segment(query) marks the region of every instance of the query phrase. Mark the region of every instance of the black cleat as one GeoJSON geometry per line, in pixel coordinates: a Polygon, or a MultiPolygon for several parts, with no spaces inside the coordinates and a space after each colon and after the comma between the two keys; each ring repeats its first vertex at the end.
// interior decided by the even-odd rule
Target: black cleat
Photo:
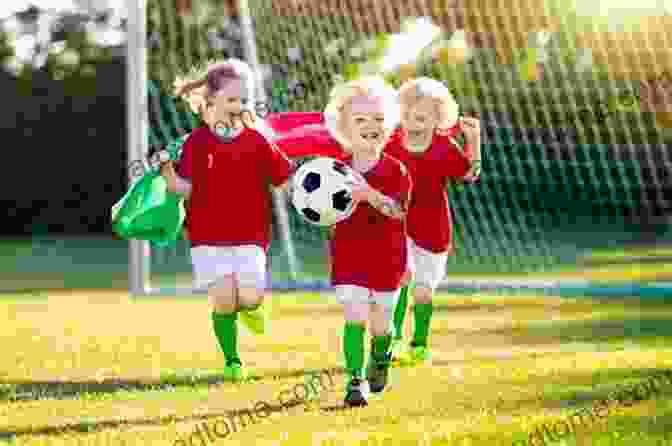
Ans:
{"type": "Polygon", "coordinates": [[[377,361],[372,357],[370,358],[369,365],[367,369],[367,379],[372,393],[379,393],[384,390],[388,382],[389,370],[391,359],[391,353],[387,353],[385,360],[377,361]]]}
{"type": "Polygon", "coordinates": [[[355,378],[350,381],[347,386],[346,396],[344,402],[347,407],[364,407],[368,405],[366,394],[365,383],[361,379],[355,378]]]}

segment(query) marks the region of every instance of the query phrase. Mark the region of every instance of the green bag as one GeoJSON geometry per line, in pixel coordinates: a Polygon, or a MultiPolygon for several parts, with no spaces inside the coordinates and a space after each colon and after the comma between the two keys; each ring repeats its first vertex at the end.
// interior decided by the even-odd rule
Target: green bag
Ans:
{"type": "MultiPolygon", "coordinates": [[[[172,245],[181,238],[186,213],[183,196],[168,191],[166,182],[160,173],[157,165],[148,171],[130,187],[126,194],[112,207],[111,212],[112,228],[115,234],[126,240],[133,239],[150,241],[154,247],[164,247],[172,245]]],[[[171,143],[166,149],[172,160],[177,160],[181,154],[181,147],[188,134],[171,143]]]]}

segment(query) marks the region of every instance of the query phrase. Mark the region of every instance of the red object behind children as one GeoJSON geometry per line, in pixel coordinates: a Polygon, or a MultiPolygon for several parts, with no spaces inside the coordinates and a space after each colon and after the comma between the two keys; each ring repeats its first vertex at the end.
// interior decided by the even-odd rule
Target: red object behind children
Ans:
{"type": "Polygon", "coordinates": [[[265,119],[266,123],[274,132],[273,140],[277,146],[287,157],[296,158],[311,156],[322,156],[343,159],[345,155],[337,142],[328,132],[323,113],[319,112],[282,112],[268,114],[265,119]]]}

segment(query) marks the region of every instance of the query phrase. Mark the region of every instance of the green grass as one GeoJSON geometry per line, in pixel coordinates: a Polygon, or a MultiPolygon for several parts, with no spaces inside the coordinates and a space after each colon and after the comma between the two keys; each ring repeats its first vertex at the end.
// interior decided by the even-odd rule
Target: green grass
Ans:
{"type": "MultiPolygon", "coordinates": [[[[21,291],[25,294],[32,294],[51,289],[128,289],[128,242],[97,237],[60,239],[43,237],[31,239],[4,239],[0,245],[0,269],[3,273],[0,283],[0,291],[21,291]]],[[[611,283],[672,281],[672,265],[669,247],[650,248],[595,250],[582,258],[583,265],[566,260],[549,266],[543,259],[530,256],[511,257],[503,256],[471,256],[459,250],[449,261],[447,268],[449,279],[488,278],[577,279],[611,283]]],[[[192,281],[186,243],[182,243],[175,249],[162,252],[154,251],[152,263],[152,284],[160,287],[190,286],[192,281]]],[[[295,243],[297,255],[301,262],[299,280],[327,279],[327,270],[320,241],[307,241],[295,243]]],[[[284,249],[274,245],[271,250],[273,279],[282,281],[292,278],[284,249]]]]}
{"type": "MultiPolygon", "coordinates": [[[[504,298],[494,295],[462,296],[442,294],[437,297],[431,341],[434,348],[434,366],[394,369],[391,389],[364,409],[319,411],[340,406],[343,396],[340,344],[341,309],[330,296],[317,293],[278,294],[275,300],[272,336],[255,337],[241,334],[242,356],[255,375],[249,383],[236,385],[220,382],[222,361],[210,329],[207,301],[202,297],[132,300],[124,293],[100,290],[95,292],[55,291],[27,299],[17,295],[0,298],[0,337],[11,345],[0,357],[0,438],[13,438],[16,445],[174,445],[176,439],[189,437],[198,423],[212,423],[263,400],[276,405],[279,393],[303,382],[306,370],[335,369],[336,385],[324,391],[318,404],[275,411],[270,416],[213,444],[278,445],[512,445],[542,425],[560,422],[582,407],[589,407],[611,393],[672,368],[672,305],[633,299],[604,301],[514,296],[504,298]]],[[[672,385],[630,406],[614,407],[608,417],[565,437],[565,445],[659,445],[672,443],[668,427],[672,421],[672,385]]]]}

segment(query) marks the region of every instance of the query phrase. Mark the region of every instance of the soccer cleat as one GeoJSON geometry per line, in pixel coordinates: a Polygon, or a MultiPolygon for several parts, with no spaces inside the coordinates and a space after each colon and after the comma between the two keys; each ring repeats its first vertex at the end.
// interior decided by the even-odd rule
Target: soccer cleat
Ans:
{"type": "Polygon", "coordinates": [[[358,378],[351,379],[346,388],[346,394],[344,402],[347,407],[364,407],[368,405],[367,397],[368,393],[365,382],[358,378]]]}
{"type": "Polygon", "coordinates": [[[226,365],[224,369],[224,380],[231,382],[241,382],[247,379],[247,373],[245,369],[239,362],[234,362],[226,365]]]}
{"type": "Polygon", "coordinates": [[[396,338],[392,340],[391,349],[391,362],[401,362],[402,358],[406,355],[406,346],[401,338],[396,338]]]}
{"type": "Polygon", "coordinates": [[[239,312],[240,321],[250,332],[256,335],[261,335],[266,334],[269,329],[270,321],[270,307],[268,303],[259,305],[256,309],[248,311],[243,310],[239,312]]]}
{"type": "Polygon", "coordinates": [[[406,354],[402,361],[408,365],[412,365],[412,366],[431,363],[431,352],[428,347],[422,346],[411,346],[411,347],[407,355],[406,354]]]}
{"type": "Polygon", "coordinates": [[[383,391],[387,384],[388,380],[390,363],[391,361],[391,353],[386,353],[386,359],[381,361],[377,361],[372,357],[370,358],[368,367],[367,368],[367,379],[372,393],[379,393],[383,391]]]}

